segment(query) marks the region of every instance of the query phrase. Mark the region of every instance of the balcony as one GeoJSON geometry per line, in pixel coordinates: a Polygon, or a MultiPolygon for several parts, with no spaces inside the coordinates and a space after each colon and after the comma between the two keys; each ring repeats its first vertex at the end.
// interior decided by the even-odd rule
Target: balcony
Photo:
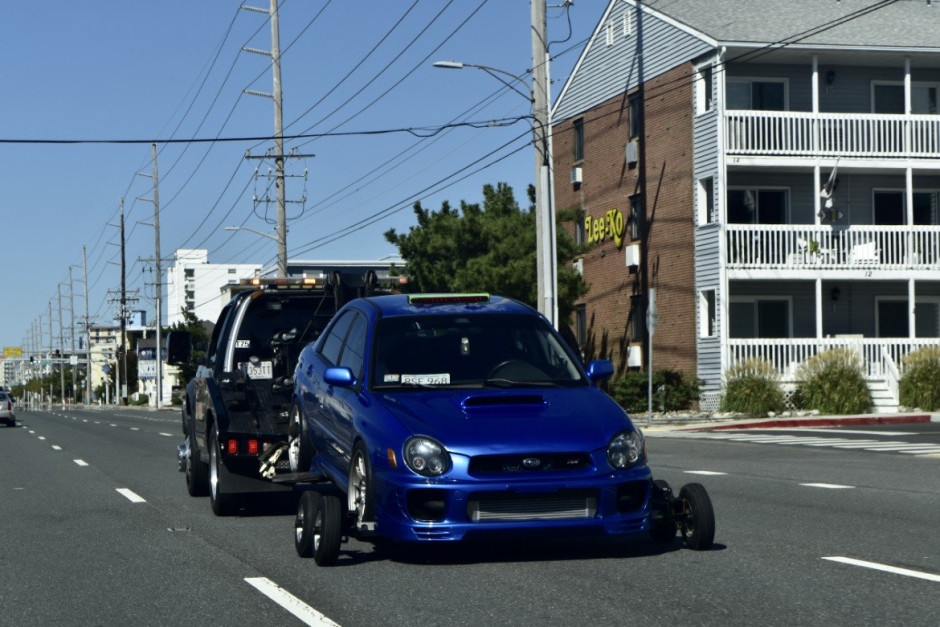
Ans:
{"type": "Polygon", "coordinates": [[[862,225],[847,226],[729,224],[726,228],[726,265],[729,269],[752,270],[940,270],[940,226],[916,225],[912,226],[862,225]]]}
{"type": "Polygon", "coordinates": [[[811,113],[780,111],[729,111],[725,115],[727,154],[746,155],[900,159],[909,158],[940,159],[940,116],[930,115],[811,113]]]}

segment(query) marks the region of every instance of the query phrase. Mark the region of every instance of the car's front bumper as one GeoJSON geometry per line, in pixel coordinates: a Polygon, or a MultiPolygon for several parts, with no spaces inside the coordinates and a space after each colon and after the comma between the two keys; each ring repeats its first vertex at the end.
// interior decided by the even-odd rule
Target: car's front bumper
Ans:
{"type": "Polygon", "coordinates": [[[576,532],[620,535],[649,530],[651,485],[651,471],[646,465],[628,470],[574,477],[528,477],[506,480],[462,480],[443,482],[426,481],[395,471],[374,472],[376,507],[376,532],[381,536],[402,541],[458,541],[469,535],[515,532],[576,532]]]}

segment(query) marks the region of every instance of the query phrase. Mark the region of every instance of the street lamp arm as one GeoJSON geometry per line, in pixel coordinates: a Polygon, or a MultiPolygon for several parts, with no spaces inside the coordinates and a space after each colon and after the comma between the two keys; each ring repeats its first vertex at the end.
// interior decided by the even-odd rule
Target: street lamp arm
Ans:
{"type": "Polygon", "coordinates": [[[234,226],[226,226],[223,230],[232,231],[238,231],[242,230],[250,232],[266,238],[274,240],[276,242],[280,242],[277,236],[262,232],[248,227],[234,226]]]}
{"type": "Polygon", "coordinates": [[[434,67],[446,69],[462,69],[466,67],[476,68],[482,70],[520,95],[531,103],[535,101],[531,93],[526,93],[499,75],[503,75],[522,84],[526,88],[530,87],[521,77],[504,70],[490,66],[452,61],[437,61],[433,63],[434,67]]]}

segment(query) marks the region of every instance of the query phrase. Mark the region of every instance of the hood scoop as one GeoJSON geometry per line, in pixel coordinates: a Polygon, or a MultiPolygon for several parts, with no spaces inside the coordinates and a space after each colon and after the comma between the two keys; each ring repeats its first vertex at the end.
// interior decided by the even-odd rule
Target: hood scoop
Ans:
{"type": "Polygon", "coordinates": [[[472,396],[465,399],[461,402],[461,407],[465,410],[470,410],[480,408],[503,407],[523,407],[534,408],[543,407],[547,405],[545,398],[541,395],[535,394],[527,394],[523,395],[504,395],[482,396],[472,396]]]}

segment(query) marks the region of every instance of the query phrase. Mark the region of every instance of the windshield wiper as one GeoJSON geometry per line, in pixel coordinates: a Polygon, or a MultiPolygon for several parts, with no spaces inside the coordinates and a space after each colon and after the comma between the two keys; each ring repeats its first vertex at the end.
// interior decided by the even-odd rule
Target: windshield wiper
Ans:
{"type": "Polygon", "coordinates": [[[483,384],[484,386],[509,388],[510,387],[559,387],[559,385],[552,381],[519,381],[503,378],[492,378],[484,380],[483,384]]]}

